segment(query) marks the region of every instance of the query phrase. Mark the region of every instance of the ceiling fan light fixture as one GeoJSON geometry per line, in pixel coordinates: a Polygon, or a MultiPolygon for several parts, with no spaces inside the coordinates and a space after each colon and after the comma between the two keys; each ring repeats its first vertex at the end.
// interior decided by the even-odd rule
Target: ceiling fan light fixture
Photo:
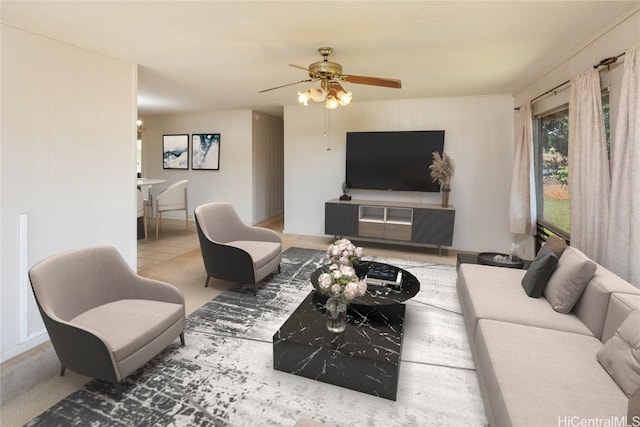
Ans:
{"type": "Polygon", "coordinates": [[[304,92],[298,92],[298,100],[302,105],[307,105],[310,99],[318,103],[325,102],[325,107],[329,109],[334,109],[340,106],[344,106],[349,105],[352,101],[352,93],[344,89],[340,83],[343,82],[400,89],[402,85],[400,80],[386,78],[356,75],[347,75],[342,73],[342,65],[328,60],[329,55],[334,51],[329,47],[322,47],[318,49],[324,60],[315,62],[306,67],[293,64],[288,64],[292,67],[308,71],[308,79],[282,85],[259,91],[261,93],[300,83],[311,82],[320,82],[320,86],[311,88],[304,92]]]}
{"type": "Polygon", "coordinates": [[[337,97],[341,106],[345,106],[351,103],[352,99],[352,94],[350,91],[346,92],[342,91],[337,92],[337,97]]]}
{"type": "Polygon", "coordinates": [[[325,108],[330,109],[335,109],[340,105],[341,105],[339,100],[332,96],[328,97],[325,103],[325,108]]]}
{"type": "Polygon", "coordinates": [[[309,90],[304,92],[298,92],[298,101],[302,104],[306,106],[308,106],[308,102],[310,98],[309,90]]]}
{"type": "Polygon", "coordinates": [[[322,102],[326,100],[328,95],[328,91],[322,87],[315,87],[308,90],[311,99],[316,102],[322,102]]]}

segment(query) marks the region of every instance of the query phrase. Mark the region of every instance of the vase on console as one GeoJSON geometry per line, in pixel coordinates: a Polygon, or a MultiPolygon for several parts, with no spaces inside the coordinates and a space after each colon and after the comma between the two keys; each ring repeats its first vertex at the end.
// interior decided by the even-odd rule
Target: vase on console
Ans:
{"type": "Polygon", "coordinates": [[[451,188],[449,187],[443,187],[441,191],[442,191],[442,201],[441,205],[443,208],[447,208],[449,205],[449,197],[451,190],[451,188]]]}

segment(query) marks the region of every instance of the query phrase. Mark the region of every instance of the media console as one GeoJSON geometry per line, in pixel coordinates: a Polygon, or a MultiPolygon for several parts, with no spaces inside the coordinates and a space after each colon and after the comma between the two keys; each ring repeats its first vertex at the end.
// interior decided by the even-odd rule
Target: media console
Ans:
{"type": "Polygon", "coordinates": [[[325,234],[344,237],[378,239],[392,241],[396,243],[409,242],[419,244],[442,246],[451,246],[453,237],[455,214],[453,207],[444,208],[436,204],[360,200],[342,201],[338,199],[333,199],[325,203],[325,234]]]}

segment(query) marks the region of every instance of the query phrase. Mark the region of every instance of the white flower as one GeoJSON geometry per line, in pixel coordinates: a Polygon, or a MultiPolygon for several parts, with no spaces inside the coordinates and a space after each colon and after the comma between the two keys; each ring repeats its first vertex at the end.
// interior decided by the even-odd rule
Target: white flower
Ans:
{"type": "Polygon", "coordinates": [[[318,277],[318,288],[321,293],[342,298],[347,303],[354,298],[365,294],[367,287],[365,283],[359,279],[355,270],[352,265],[359,262],[363,254],[363,248],[357,247],[347,239],[339,239],[332,243],[328,248],[326,252],[326,256],[329,261],[328,269],[318,277]]]}
{"type": "Polygon", "coordinates": [[[358,296],[362,296],[366,293],[367,287],[366,281],[362,280],[358,282],[358,296]]]}
{"type": "Polygon", "coordinates": [[[343,275],[349,277],[356,277],[356,273],[354,268],[350,265],[341,265],[339,268],[339,269],[342,274],[343,275]]]}
{"type": "Polygon", "coordinates": [[[327,273],[323,273],[319,276],[318,281],[318,283],[321,289],[326,290],[333,284],[333,279],[331,275],[327,273]]]}
{"type": "Polygon", "coordinates": [[[358,284],[354,282],[350,282],[345,286],[344,290],[344,294],[346,299],[350,300],[356,297],[358,293],[358,284]]]}
{"type": "Polygon", "coordinates": [[[333,263],[337,263],[345,265],[360,261],[363,253],[363,249],[357,247],[347,239],[339,239],[329,246],[327,250],[327,258],[333,263]]]}

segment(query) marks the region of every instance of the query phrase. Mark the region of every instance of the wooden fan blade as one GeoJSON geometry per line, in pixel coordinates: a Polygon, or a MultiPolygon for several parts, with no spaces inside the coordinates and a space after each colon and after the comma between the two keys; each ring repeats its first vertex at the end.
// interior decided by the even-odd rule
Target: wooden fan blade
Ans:
{"type": "Polygon", "coordinates": [[[370,85],[387,87],[392,88],[401,88],[401,81],[397,79],[393,79],[373,77],[366,76],[348,75],[341,75],[342,80],[352,83],[370,85]]]}
{"type": "Polygon", "coordinates": [[[289,66],[296,68],[302,69],[303,70],[308,71],[308,68],[306,67],[301,66],[294,64],[289,64],[289,66]]]}
{"type": "Polygon", "coordinates": [[[293,85],[306,82],[310,82],[314,80],[311,79],[307,79],[299,81],[278,86],[263,90],[259,91],[258,92],[258,93],[262,93],[277,89],[293,85]]]}

